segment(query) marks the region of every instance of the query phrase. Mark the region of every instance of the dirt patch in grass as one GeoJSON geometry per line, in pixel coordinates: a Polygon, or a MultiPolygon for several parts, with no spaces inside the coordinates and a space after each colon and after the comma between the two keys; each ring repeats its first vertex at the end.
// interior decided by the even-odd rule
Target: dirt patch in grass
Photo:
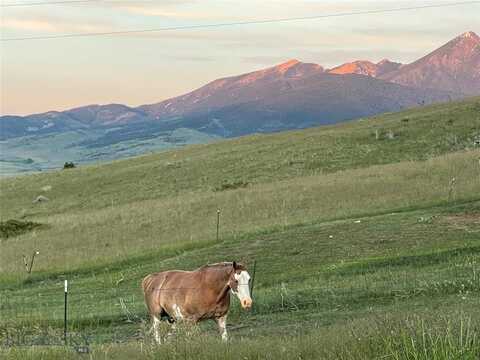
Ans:
{"type": "Polygon", "coordinates": [[[25,233],[34,229],[46,226],[42,224],[29,221],[25,221],[10,219],[12,220],[2,221],[0,223],[0,238],[5,239],[19,235],[25,233]]]}
{"type": "Polygon", "coordinates": [[[452,227],[459,229],[461,229],[472,232],[480,232],[480,212],[475,212],[471,213],[464,213],[444,216],[441,221],[452,227]]]}

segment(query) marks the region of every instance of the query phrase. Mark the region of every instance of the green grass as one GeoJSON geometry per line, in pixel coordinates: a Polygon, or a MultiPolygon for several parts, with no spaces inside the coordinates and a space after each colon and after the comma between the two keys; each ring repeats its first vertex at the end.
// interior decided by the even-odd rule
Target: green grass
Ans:
{"type": "Polygon", "coordinates": [[[479,132],[479,98],[464,102],[429,107],[338,126],[264,136],[255,136],[72,170],[1,180],[2,221],[20,219],[48,225],[19,235],[0,240],[0,346],[10,344],[35,344],[39,347],[4,347],[1,354],[8,358],[77,358],[73,349],[61,347],[63,308],[63,279],[70,279],[69,328],[72,343],[90,343],[93,358],[113,358],[284,359],[300,358],[351,359],[476,359],[480,355],[478,302],[480,293],[480,150],[470,149],[473,136],[479,132]],[[152,344],[139,282],[147,273],[168,269],[192,269],[211,261],[242,260],[251,268],[256,260],[254,310],[245,314],[234,300],[229,317],[231,344],[220,344],[214,323],[203,323],[191,338],[180,331],[170,342],[159,348],[152,344]],[[39,250],[32,275],[26,274],[21,256],[39,250]],[[375,139],[376,128],[397,133],[395,140],[375,139]],[[220,242],[215,240],[216,210],[220,208],[220,242]],[[43,192],[51,201],[32,205],[32,200],[43,192]]]}

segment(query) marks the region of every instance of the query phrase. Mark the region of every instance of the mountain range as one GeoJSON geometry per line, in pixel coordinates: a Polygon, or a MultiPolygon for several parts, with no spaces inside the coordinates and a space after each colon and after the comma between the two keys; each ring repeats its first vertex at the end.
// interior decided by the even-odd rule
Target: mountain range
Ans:
{"type": "Polygon", "coordinates": [[[291,60],[275,66],[245,74],[215,80],[189,93],[153,104],[131,107],[119,104],[91,105],[64,111],[55,111],[25,116],[0,116],[0,141],[2,146],[1,163],[15,162],[25,164],[25,156],[28,155],[28,169],[34,163],[38,168],[57,167],[60,160],[51,162],[52,152],[42,156],[37,141],[70,150],[63,153],[80,163],[127,156],[161,148],[195,142],[202,142],[219,137],[232,137],[261,132],[272,132],[335,123],[352,119],[480,94],[480,37],[473,32],[466,32],[420,59],[409,64],[403,64],[385,59],[377,63],[359,60],[326,70],[322,65],[291,60]],[[33,146],[37,151],[27,151],[33,146]]]}

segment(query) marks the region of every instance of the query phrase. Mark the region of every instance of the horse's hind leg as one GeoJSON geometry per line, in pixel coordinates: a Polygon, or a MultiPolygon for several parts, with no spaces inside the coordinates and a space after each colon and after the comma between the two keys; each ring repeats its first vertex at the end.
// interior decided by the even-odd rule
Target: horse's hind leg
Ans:
{"type": "Polygon", "coordinates": [[[176,329],[176,320],[169,315],[165,310],[162,310],[161,314],[160,315],[160,319],[169,323],[170,325],[170,331],[168,331],[167,336],[168,337],[169,337],[173,336],[176,329]]]}
{"type": "MultiPolygon", "coordinates": [[[[175,320],[169,316],[167,312],[163,309],[161,309],[156,315],[152,315],[152,320],[153,324],[152,326],[152,330],[154,334],[155,340],[158,344],[161,344],[162,340],[162,338],[160,334],[160,327],[162,320],[167,320],[171,325],[172,323],[172,328],[174,328],[175,322],[175,320]]],[[[171,336],[171,333],[167,334],[171,336]]]]}

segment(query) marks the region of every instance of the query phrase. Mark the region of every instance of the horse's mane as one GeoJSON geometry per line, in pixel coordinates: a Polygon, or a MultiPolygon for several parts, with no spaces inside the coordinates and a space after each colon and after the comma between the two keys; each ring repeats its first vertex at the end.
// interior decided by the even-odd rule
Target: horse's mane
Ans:
{"type": "Polygon", "coordinates": [[[222,267],[233,266],[233,262],[221,262],[217,263],[207,264],[200,267],[199,269],[214,268],[218,268],[222,267]]]}
{"type": "MultiPolygon", "coordinates": [[[[218,268],[233,267],[233,262],[218,262],[220,263],[216,263],[208,264],[204,265],[197,270],[202,270],[210,268],[218,268]]],[[[246,269],[244,265],[241,263],[236,263],[237,269],[241,269],[242,270],[246,269]]]]}

